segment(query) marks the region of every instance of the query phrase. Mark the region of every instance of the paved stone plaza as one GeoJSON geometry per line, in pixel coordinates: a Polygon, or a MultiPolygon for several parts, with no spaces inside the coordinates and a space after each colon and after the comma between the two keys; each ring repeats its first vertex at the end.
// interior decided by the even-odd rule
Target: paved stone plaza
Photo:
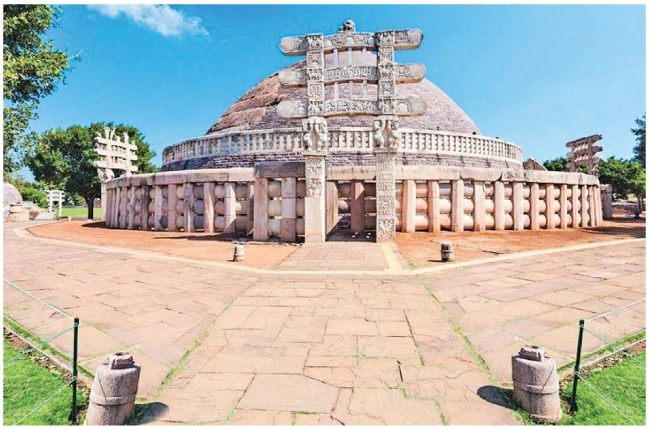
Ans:
{"type": "MultiPolygon", "coordinates": [[[[4,223],[4,278],[81,321],[80,338],[80,364],[92,371],[113,351],[128,349],[142,367],[139,395],[142,403],[155,403],[143,422],[155,424],[518,424],[493,387],[510,381],[510,357],[526,342],[545,347],[560,366],[572,360],[577,336],[577,321],[645,297],[645,239],[630,239],[508,255],[474,262],[453,263],[443,267],[411,269],[393,244],[334,242],[304,245],[274,268],[252,268],[120,248],[95,246],[33,237],[20,223],[4,223]]],[[[4,314],[45,338],[70,325],[68,320],[4,282],[4,314]]],[[[625,333],[645,327],[645,303],[640,303],[613,323],[618,332],[625,333]]],[[[53,342],[58,348],[69,355],[72,341],[64,335],[53,342]]],[[[600,348],[603,344],[591,341],[584,344],[588,352],[600,348]]]]}

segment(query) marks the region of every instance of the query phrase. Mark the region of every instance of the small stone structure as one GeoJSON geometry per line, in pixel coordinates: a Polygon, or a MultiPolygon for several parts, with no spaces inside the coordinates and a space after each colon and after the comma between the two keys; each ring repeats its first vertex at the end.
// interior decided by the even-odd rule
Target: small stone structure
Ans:
{"type": "Polygon", "coordinates": [[[565,146],[571,150],[567,155],[570,161],[566,166],[570,171],[581,172],[584,165],[585,166],[589,175],[597,175],[598,169],[598,164],[603,160],[596,156],[597,153],[603,150],[602,146],[593,145],[598,141],[602,139],[602,135],[590,135],[592,136],[585,137],[568,142],[565,146]]]}
{"type": "Polygon", "coordinates": [[[333,35],[314,34],[283,38],[279,46],[286,55],[306,55],[306,59],[277,72],[249,91],[213,125],[205,136],[177,143],[164,149],[162,172],[116,178],[107,182],[106,225],[112,228],[146,229],[190,232],[251,234],[255,240],[321,241],[336,228],[353,232],[376,232],[377,240],[390,240],[395,232],[512,230],[592,227],[602,224],[601,190],[597,177],[582,173],[523,169],[521,148],[510,142],[481,135],[477,127],[447,95],[426,79],[424,65],[394,63],[394,50],[415,48],[423,41],[422,31],[414,29],[371,33],[357,32],[353,22],[347,22],[333,35]]]}
{"type": "Polygon", "coordinates": [[[108,363],[101,364],[97,369],[91,390],[89,404],[86,421],[86,425],[122,425],[134,412],[135,399],[138,387],[141,368],[138,364],[134,362],[133,357],[127,352],[119,352],[108,356],[108,363]]]}
{"type": "Polygon", "coordinates": [[[94,140],[95,144],[95,153],[99,154],[100,160],[93,163],[93,166],[97,168],[99,177],[101,182],[101,197],[102,219],[105,219],[106,197],[106,183],[115,177],[114,170],[123,171],[125,176],[129,176],[137,171],[137,167],[132,163],[137,160],[136,154],[137,146],[133,144],[129,143],[129,137],[126,131],[123,135],[123,142],[115,133],[115,129],[104,127],[104,137],[98,132],[94,140]]]}
{"type": "Polygon", "coordinates": [[[60,190],[45,190],[48,198],[48,213],[53,213],[53,206],[58,203],[58,217],[60,218],[62,214],[62,205],[64,198],[64,192],[60,190]]]}
{"type": "Polygon", "coordinates": [[[519,353],[512,355],[513,400],[525,410],[530,413],[532,418],[538,422],[555,423],[562,418],[559,393],[559,382],[555,362],[547,356],[544,349],[533,345],[527,345],[520,349],[519,353]]]}

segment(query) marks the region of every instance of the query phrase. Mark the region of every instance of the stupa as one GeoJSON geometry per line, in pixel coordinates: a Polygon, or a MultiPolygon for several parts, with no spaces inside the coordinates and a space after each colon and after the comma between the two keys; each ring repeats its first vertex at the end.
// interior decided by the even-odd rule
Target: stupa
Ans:
{"type": "Polygon", "coordinates": [[[164,150],[162,172],[111,179],[107,182],[106,225],[112,228],[234,233],[250,235],[256,240],[323,242],[332,231],[375,232],[378,241],[391,240],[396,231],[466,231],[542,229],[597,226],[602,223],[599,181],[594,175],[524,169],[521,147],[505,140],[481,135],[476,125],[451,98],[425,77],[425,65],[397,63],[395,56],[400,49],[416,49],[424,38],[419,29],[357,32],[353,21],[346,21],[336,34],[325,35],[318,33],[283,38],[280,43],[282,53],[307,57],[264,79],[240,98],[201,136],[171,145],[164,150]]]}

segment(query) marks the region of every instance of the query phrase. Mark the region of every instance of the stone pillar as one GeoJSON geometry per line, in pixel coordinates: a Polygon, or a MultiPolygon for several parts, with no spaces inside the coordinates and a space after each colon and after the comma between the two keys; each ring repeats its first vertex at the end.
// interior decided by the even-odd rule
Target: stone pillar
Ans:
{"type": "Polygon", "coordinates": [[[268,241],[268,178],[257,178],[256,176],[254,184],[254,220],[253,239],[257,241],[268,241]]]}
{"type": "Polygon", "coordinates": [[[102,211],[101,220],[107,221],[106,215],[107,209],[107,196],[106,181],[101,181],[101,201],[100,203],[102,211]]]}
{"type": "Polygon", "coordinates": [[[441,229],[440,226],[439,193],[439,184],[437,181],[429,180],[427,183],[427,202],[429,225],[428,231],[435,234],[439,234],[441,229]]]}
{"type": "Polygon", "coordinates": [[[523,217],[524,213],[523,208],[523,183],[519,182],[515,182],[513,185],[513,193],[512,197],[513,209],[513,230],[524,230],[524,221],[523,217]]]}
{"type": "Polygon", "coordinates": [[[305,171],[306,195],[304,199],[305,203],[305,243],[325,242],[326,230],[325,189],[325,165],[326,151],[322,150],[305,150],[303,154],[305,158],[305,171]]]}
{"type": "Polygon", "coordinates": [[[602,207],[602,202],[601,197],[600,186],[594,186],[593,189],[594,196],[595,202],[596,220],[596,224],[594,225],[598,226],[602,225],[603,220],[602,207]]]}
{"type": "Polygon", "coordinates": [[[604,184],[600,186],[600,188],[603,195],[602,198],[602,205],[603,219],[612,219],[613,215],[612,185],[608,184],[604,184]]]}
{"type": "Polygon", "coordinates": [[[579,189],[578,185],[572,185],[572,193],[571,197],[572,209],[571,208],[572,223],[571,227],[575,228],[579,227],[578,219],[579,213],[578,205],[579,201],[578,199],[579,189]]]}
{"type": "Polygon", "coordinates": [[[106,204],[107,205],[102,208],[102,220],[106,221],[105,222],[105,227],[110,227],[109,219],[110,220],[109,214],[109,210],[110,210],[108,206],[110,204],[108,203],[110,200],[111,190],[107,189],[106,192],[106,204]]]}
{"type": "Polygon", "coordinates": [[[453,232],[462,232],[464,229],[464,210],[463,206],[464,194],[464,181],[460,179],[451,181],[451,228],[453,232]]]}
{"type": "Polygon", "coordinates": [[[296,238],[296,177],[287,177],[282,178],[281,193],[281,232],[280,237],[282,242],[295,242],[296,238]]]}
{"type": "MultiPolygon", "coordinates": [[[[215,186],[214,182],[205,182],[203,185],[204,216],[204,226],[203,228],[205,233],[214,233],[214,210],[215,190],[215,186]]],[[[168,209],[168,226],[169,224],[169,211],[168,209]]]]}
{"type": "Polygon", "coordinates": [[[141,189],[142,196],[141,194],[141,230],[145,231],[149,231],[148,220],[148,215],[149,193],[149,187],[144,185],[141,189]]]}
{"type": "Polygon", "coordinates": [[[326,181],[326,192],[325,196],[326,206],[326,235],[331,233],[336,227],[340,219],[338,211],[338,189],[336,183],[332,181],[326,181]]]}
{"type": "Polygon", "coordinates": [[[236,222],[236,193],[235,191],[236,183],[232,182],[226,182],[224,185],[225,189],[224,206],[225,206],[224,221],[224,233],[235,233],[236,231],[235,220],[236,222]]]}
{"type": "Polygon", "coordinates": [[[474,181],[474,189],[473,198],[474,208],[473,212],[474,222],[474,231],[482,232],[486,230],[485,223],[485,217],[486,213],[485,208],[485,185],[483,181],[474,181]]]}
{"type": "Polygon", "coordinates": [[[127,229],[135,229],[135,201],[136,199],[135,194],[136,186],[131,186],[128,190],[128,209],[127,211],[128,215],[127,220],[127,229]]]}
{"type": "Polygon", "coordinates": [[[505,210],[504,206],[505,198],[505,190],[504,183],[500,181],[494,181],[494,229],[498,231],[499,230],[505,230],[505,210]]]}
{"type": "Polygon", "coordinates": [[[560,228],[563,229],[567,228],[568,224],[567,215],[568,215],[567,210],[567,185],[563,183],[560,187],[560,228]]]}
{"type": "Polygon", "coordinates": [[[353,233],[358,233],[364,231],[365,209],[365,199],[364,182],[360,180],[353,180],[351,183],[351,229],[353,233]]]}
{"type": "Polygon", "coordinates": [[[385,242],[394,240],[395,234],[395,220],[396,216],[395,205],[395,162],[396,150],[391,148],[376,148],[374,153],[376,158],[376,242],[385,242]]]}
{"type": "Polygon", "coordinates": [[[410,233],[415,232],[416,199],[416,185],[414,180],[404,180],[402,187],[402,198],[401,221],[401,231],[410,233]]]}
{"type": "Polygon", "coordinates": [[[248,203],[247,222],[247,229],[246,234],[249,235],[253,233],[254,227],[254,203],[255,187],[254,182],[248,182],[246,186],[247,188],[247,199],[248,203]]]}
{"type": "Polygon", "coordinates": [[[596,209],[595,198],[595,194],[596,186],[590,186],[587,188],[588,192],[588,202],[589,206],[588,210],[589,216],[589,226],[593,227],[597,225],[596,209]]]}
{"type": "Polygon", "coordinates": [[[581,206],[580,212],[581,218],[580,227],[588,227],[588,223],[587,219],[588,215],[588,207],[587,209],[588,201],[588,188],[585,184],[581,188],[580,196],[581,206]]]}
{"type": "Polygon", "coordinates": [[[530,186],[529,202],[530,204],[530,211],[529,215],[530,219],[530,230],[539,230],[539,183],[531,183],[530,186]]]}
{"type": "Polygon", "coordinates": [[[161,221],[163,214],[162,209],[163,193],[162,187],[157,184],[154,188],[154,230],[159,231],[163,230],[162,226],[161,221]]]}
{"type": "MultiPolygon", "coordinates": [[[[177,203],[177,184],[169,184],[168,187],[168,231],[173,232],[177,231],[176,221],[177,217],[177,213],[176,209],[177,203]]],[[[145,210],[143,204],[143,211],[145,210]]]]}
{"type": "Polygon", "coordinates": [[[194,232],[196,231],[193,220],[194,216],[193,206],[194,202],[193,189],[193,183],[185,183],[184,186],[184,223],[184,228],[185,232],[194,232]]]}
{"type": "Polygon", "coordinates": [[[128,197],[128,187],[121,187],[120,198],[120,205],[119,228],[124,230],[126,227],[126,212],[128,197]]]}
{"type": "Polygon", "coordinates": [[[555,188],[553,184],[546,184],[546,193],[545,198],[546,208],[545,212],[546,220],[546,229],[555,229],[554,216],[554,203],[555,199],[554,194],[554,190],[555,188]]]}

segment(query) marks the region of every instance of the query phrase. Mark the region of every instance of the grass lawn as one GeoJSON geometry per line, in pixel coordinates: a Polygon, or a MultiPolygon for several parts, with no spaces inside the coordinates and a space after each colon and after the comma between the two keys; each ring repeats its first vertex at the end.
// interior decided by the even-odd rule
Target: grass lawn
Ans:
{"type": "MultiPolygon", "coordinates": [[[[62,217],[66,217],[70,216],[74,218],[83,218],[87,219],[88,208],[84,207],[63,207],[62,210],[62,217]]],[[[94,208],[93,212],[94,220],[101,220],[101,215],[102,213],[101,208],[94,208]]],[[[58,208],[56,208],[55,213],[58,213],[58,208]]]]}
{"type": "MultiPolygon", "coordinates": [[[[565,413],[565,417],[559,424],[576,425],[632,425],[632,422],[616,410],[601,397],[594,389],[604,396],[622,412],[633,420],[635,425],[646,425],[646,386],[645,351],[630,358],[625,358],[621,362],[610,367],[591,369],[588,376],[583,376],[584,380],[578,381],[577,399],[578,411],[572,418],[565,413]]],[[[569,384],[563,393],[563,399],[570,403],[571,388],[569,384]]]]}
{"type": "MultiPolygon", "coordinates": [[[[48,402],[19,423],[21,425],[70,425],[68,420],[71,409],[72,388],[63,379],[59,368],[50,370],[34,362],[26,355],[10,360],[20,354],[5,338],[3,342],[4,350],[3,408],[3,425],[14,425],[20,420],[48,398],[54,395],[48,402]]],[[[80,395],[78,401],[83,402],[80,395]]]]}

